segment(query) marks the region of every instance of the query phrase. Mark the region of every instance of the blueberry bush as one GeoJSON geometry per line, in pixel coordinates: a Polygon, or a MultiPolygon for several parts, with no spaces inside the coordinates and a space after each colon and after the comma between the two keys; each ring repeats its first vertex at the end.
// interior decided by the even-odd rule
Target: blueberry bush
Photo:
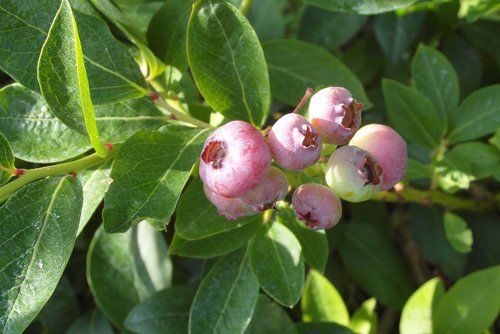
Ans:
{"type": "Polygon", "coordinates": [[[500,333],[500,4],[495,0],[0,0],[0,333],[292,333],[357,333],[361,334],[390,333],[500,333]]]}

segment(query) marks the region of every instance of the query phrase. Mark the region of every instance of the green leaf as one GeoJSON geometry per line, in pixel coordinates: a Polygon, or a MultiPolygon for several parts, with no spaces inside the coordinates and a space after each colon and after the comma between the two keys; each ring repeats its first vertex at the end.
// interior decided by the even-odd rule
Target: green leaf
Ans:
{"type": "Polygon", "coordinates": [[[459,280],[443,297],[438,305],[433,318],[434,332],[446,334],[449,333],[459,334],[472,333],[480,333],[487,329],[493,322],[500,312],[500,265],[487,269],[475,272],[459,280]]]}
{"type": "Polygon", "coordinates": [[[306,0],[306,2],[316,6],[318,6],[331,11],[350,12],[367,15],[390,11],[400,8],[407,7],[418,0],[376,0],[378,1],[370,0],[306,0]]]}
{"type": "Polygon", "coordinates": [[[268,295],[281,304],[290,308],[297,303],[301,296],[304,282],[304,266],[301,245],[295,236],[288,228],[281,224],[277,223],[273,223],[265,232],[256,234],[249,244],[250,258],[250,262],[252,270],[256,276],[260,286],[268,295]]]}
{"type": "Polygon", "coordinates": [[[375,36],[382,50],[389,61],[393,64],[400,63],[403,58],[403,54],[407,51],[417,36],[424,21],[425,17],[425,12],[417,12],[401,15],[392,12],[382,15],[375,16],[373,26],[375,36]]]}
{"type": "Polygon", "coordinates": [[[49,178],[29,184],[18,191],[0,208],[0,269],[0,294],[2,302],[0,306],[0,331],[7,333],[21,333],[36,316],[53,293],[71,255],[75,242],[82,202],[81,185],[72,177],[68,176],[60,178],[49,178]]]}
{"type": "Polygon", "coordinates": [[[148,44],[154,54],[166,64],[171,65],[182,71],[185,70],[188,64],[186,49],[186,39],[188,22],[191,11],[191,2],[183,0],[166,1],[163,6],[156,13],[153,17],[149,25],[147,33],[148,44]]]}
{"type": "Polygon", "coordinates": [[[295,324],[298,330],[299,334],[355,334],[350,329],[344,326],[334,323],[328,322],[300,322],[295,324]]]}
{"type": "Polygon", "coordinates": [[[305,41],[321,46],[328,50],[332,50],[337,48],[350,39],[358,32],[365,22],[368,17],[354,14],[330,12],[317,7],[309,6],[305,11],[301,20],[298,32],[298,38],[305,41]]]}
{"type": "Polygon", "coordinates": [[[246,245],[253,235],[258,231],[261,226],[262,220],[262,215],[252,217],[249,223],[238,228],[223,232],[200,239],[192,240],[184,239],[177,234],[174,234],[173,240],[169,250],[171,254],[173,254],[184,257],[199,258],[211,258],[221,256],[234,251],[246,245]]]}
{"type": "Polygon", "coordinates": [[[470,165],[467,160],[463,160],[451,159],[446,157],[437,163],[435,167],[435,171],[437,176],[437,182],[439,187],[446,192],[450,193],[454,193],[462,189],[468,189],[470,185],[470,182],[474,181],[474,177],[472,174],[470,165]]]}
{"type": "Polygon", "coordinates": [[[365,93],[362,85],[358,78],[340,61],[324,49],[313,44],[308,43],[296,40],[275,40],[263,44],[264,51],[269,69],[269,72],[273,97],[294,106],[300,101],[307,87],[314,88],[320,86],[343,86],[350,90],[356,98],[364,104],[364,108],[367,109],[372,105],[365,93]]]}
{"type": "Polygon", "coordinates": [[[333,284],[329,282],[327,278],[320,273],[314,270],[310,270],[306,281],[301,302],[302,316],[302,320],[305,322],[334,322],[348,327],[350,322],[348,310],[341,296],[333,284]]]}
{"type": "Polygon", "coordinates": [[[79,310],[78,301],[74,291],[67,277],[63,275],[60,280],[54,292],[39,314],[37,318],[42,323],[45,333],[64,334],[79,315],[79,310]]]}
{"type": "Polygon", "coordinates": [[[140,132],[130,138],[119,151],[113,163],[111,176],[114,180],[104,198],[105,204],[103,212],[103,219],[106,232],[122,232],[127,230],[135,223],[145,218],[163,219],[168,220],[176,206],[182,190],[189,177],[194,164],[198,158],[209,130],[205,130],[176,126],[169,126],[158,132],[140,132]]]}
{"type": "Polygon", "coordinates": [[[234,6],[223,0],[199,0],[194,5],[188,28],[188,35],[187,48],[189,64],[196,83],[201,93],[210,105],[227,118],[245,120],[257,126],[262,126],[267,117],[271,99],[268,72],[261,46],[254,31],[244,16],[234,6]]]}
{"type": "Polygon", "coordinates": [[[0,92],[0,130],[10,142],[15,156],[26,161],[44,163],[51,163],[69,159],[85,152],[91,147],[87,136],[69,128],[51,114],[47,105],[41,96],[18,84],[6,85],[0,92]]]}
{"type": "Polygon", "coordinates": [[[433,170],[431,165],[429,164],[425,164],[417,160],[410,158],[408,158],[407,169],[405,176],[406,178],[410,180],[415,179],[424,179],[426,178],[431,179],[433,170]]]}
{"type": "Polygon", "coordinates": [[[241,250],[225,256],[218,261],[203,280],[200,285],[196,294],[189,316],[189,334],[210,333],[230,334],[243,332],[249,323],[257,302],[259,285],[249,266],[248,255],[246,250],[241,250]]]}
{"type": "Polygon", "coordinates": [[[90,333],[109,334],[114,334],[113,328],[106,319],[102,312],[95,308],[92,312],[88,312],[76,320],[69,329],[66,334],[86,334],[90,333]]]}
{"type": "Polygon", "coordinates": [[[171,333],[187,333],[188,329],[188,324],[189,312],[195,293],[194,289],[186,287],[171,287],[160,291],[150,296],[150,297],[134,307],[129,313],[125,321],[125,327],[132,332],[142,334],[162,334],[167,330],[171,333]]]}
{"type": "Polygon", "coordinates": [[[264,294],[260,294],[258,298],[257,304],[253,313],[251,322],[249,323],[248,327],[244,333],[247,334],[276,333],[299,334],[293,322],[284,310],[278,304],[274,303],[264,294]]]}
{"type": "Polygon", "coordinates": [[[468,254],[467,259],[466,272],[470,272],[481,269],[500,264],[500,245],[497,238],[500,232],[500,224],[498,224],[498,216],[494,213],[480,213],[482,214],[472,213],[462,214],[466,220],[474,223],[470,225],[474,238],[474,243],[472,246],[472,252],[468,254]]]}
{"type": "Polygon", "coordinates": [[[124,233],[116,234],[105,233],[102,227],[98,229],[91,243],[87,256],[87,281],[96,302],[109,320],[120,329],[124,329],[123,322],[129,312],[135,305],[144,300],[154,293],[170,285],[172,268],[170,260],[167,254],[167,248],[162,233],[156,230],[147,223],[143,222],[124,233]]]}
{"type": "Polygon", "coordinates": [[[384,304],[389,305],[395,308],[401,309],[406,299],[413,290],[413,285],[407,272],[403,262],[390,240],[376,228],[371,225],[360,223],[345,225],[345,232],[343,235],[338,248],[343,262],[356,282],[367,292],[372,295],[379,301],[384,304]],[[363,262],[358,260],[363,258],[363,262]]]}
{"type": "Polygon", "coordinates": [[[412,61],[412,71],[415,88],[430,100],[440,114],[443,124],[447,124],[448,119],[450,119],[458,105],[460,92],[457,73],[451,64],[442,53],[435,49],[424,45],[420,45],[412,61]]]}
{"type": "Polygon", "coordinates": [[[446,237],[442,220],[443,212],[437,208],[429,208],[418,205],[410,205],[410,227],[413,239],[415,240],[421,253],[426,261],[436,267],[436,269],[452,279],[456,279],[462,276],[466,259],[465,255],[455,251],[448,241],[446,237]]]}
{"type": "MultiPolygon", "coordinates": [[[[92,101],[96,104],[102,104],[115,102],[125,99],[143,96],[147,94],[146,84],[137,66],[123,45],[115,39],[104,21],[96,17],[75,12],[75,15],[84,52],[85,65],[89,79],[92,101]]],[[[39,91],[39,85],[37,79],[37,64],[42,46],[47,36],[47,33],[60,4],[60,1],[52,0],[40,0],[32,2],[0,0],[0,45],[9,47],[0,49],[0,67],[13,78],[20,83],[34,91],[39,91]]]]}
{"type": "Polygon", "coordinates": [[[305,262],[315,269],[321,272],[324,272],[328,259],[329,253],[328,241],[324,230],[312,230],[304,225],[303,223],[297,219],[294,212],[290,207],[280,206],[279,211],[276,215],[276,220],[284,225],[293,232],[295,236],[300,242],[305,262]]]}
{"type": "Polygon", "coordinates": [[[481,89],[468,96],[461,104],[455,114],[451,122],[449,137],[450,142],[454,143],[478,138],[495,132],[500,126],[500,85],[493,85],[481,89]]]}
{"type": "Polygon", "coordinates": [[[247,16],[261,42],[274,39],[283,38],[284,36],[287,22],[285,18],[284,11],[287,4],[287,0],[276,0],[272,1],[264,0],[253,0],[250,10],[247,16]]]}
{"type": "Polygon", "coordinates": [[[457,145],[446,154],[445,159],[447,161],[452,165],[457,165],[459,168],[462,163],[467,166],[459,170],[465,173],[469,173],[476,179],[481,179],[494,175],[500,164],[500,151],[496,148],[487,144],[479,142],[469,142],[457,145]]]}
{"type": "Polygon", "coordinates": [[[360,307],[355,311],[351,319],[350,325],[349,327],[355,332],[359,334],[375,334],[377,331],[378,318],[375,309],[377,302],[373,297],[369,299],[364,301],[360,307]]]}
{"type": "Polygon", "coordinates": [[[473,242],[473,235],[471,230],[467,227],[467,223],[459,216],[455,214],[447,212],[444,216],[444,227],[447,239],[456,251],[460,253],[466,253],[470,252],[473,242]]]}
{"type": "Polygon", "coordinates": [[[489,140],[489,142],[493,145],[498,149],[500,150],[500,127],[495,133],[489,140]]]}
{"type": "Polygon", "coordinates": [[[96,123],[83,56],[81,44],[75,19],[68,0],[63,0],[50,29],[45,42],[42,47],[38,64],[38,76],[41,92],[54,114],[66,125],[83,133],[87,132],[91,142],[98,155],[103,157],[107,155],[107,150],[101,142],[99,136],[96,123]]]}
{"type": "MultiPolygon", "coordinates": [[[[342,54],[341,59],[348,68],[357,76],[365,87],[375,80],[382,70],[384,63],[384,57],[382,53],[379,49],[377,43],[372,35],[369,35],[357,41],[342,54]]],[[[375,98],[378,98],[382,94],[378,88],[375,98]]]]}
{"type": "Polygon", "coordinates": [[[12,176],[12,172],[15,168],[14,161],[14,156],[10,145],[8,141],[0,131],[0,185],[7,182],[12,176]]]}
{"type": "Polygon", "coordinates": [[[176,222],[175,220],[176,235],[182,239],[191,240],[205,239],[226,232],[239,228],[253,221],[256,217],[246,217],[233,221],[228,221],[225,217],[218,214],[216,208],[206,197],[203,188],[203,184],[198,177],[189,184],[179,200],[179,204],[176,213],[176,222]]]}
{"type": "Polygon", "coordinates": [[[464,34],[470,41],[474,45],[479,49],[484,52],[494,57],[500,57],[500,42],[495,32],[499,29],[500,25],[499,21],[493,20],[484,19],[476,22],[472,24],[466,24],[462,26],[462,30],[464,34]]]}
{"type": "Polygon", "coordinates": [[[110,161],[88,169],[83,170],[78,173],[78,177],[82,185],[83,191],[83,203],[77,235],[79,235],[88,222],[103,199],[107,189],[112,180],[109,176],[111,164],[111,159],[110,161]]]}
{"type": "Polygon", "coordinates": [[[438,278],[432,278],[416,290],[407,301],[402,311],[399,329],[401,334],[411,334],[432,333],[432,318],[438,304],[444,294],[444,283],[438,278]]]}
{"type": "Polygon", "coordinates": [[[406,139],[412,143],[428,147],[437,147],[440,141],[443,123],[439,115],[430,101],[416,90],[406,86],[393,80],[383,79],[382,86],[388,115],[391,122],[399,133],[406,139]]]}

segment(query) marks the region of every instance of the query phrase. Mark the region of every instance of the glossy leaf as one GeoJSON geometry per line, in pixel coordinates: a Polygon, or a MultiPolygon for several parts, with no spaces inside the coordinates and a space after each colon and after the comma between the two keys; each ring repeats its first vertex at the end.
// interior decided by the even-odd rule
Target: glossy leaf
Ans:
{"type": "Polygon", "coordinates": [[[455,251],[448,241],[446,237],[442,220],[443,214],[442,210],[435,208],[427,208],[422,206],[412,205],[410,208],[410,227],[412,236],[415,240],[421,253],[426,261],[435,266],[437,270],[443,273],[448,277],[455,279],[461,277],[464,269],[466,259],[465,255],[455,251]]]}
{"type": "Polygon", "coordinates": [[[300,242],[305,262],[309,264],[312,267],[320,272],[324,271],[328,260],[329,252],[328,241],[324,230],[312,230],[304,225],[303,223],[297,219],[293,210],[288,207],[280,206],[279,210],[276,214],[276,220],[286,226],[291,231],[300,242]]]}
{"type": "Polygon", "coordinates": [[[349,327],[355,332],[359,334],[375,334],[377,331],[378,320],[377,315],[375,308],[377,303],[373,297],[369,299],[364,301],[358,309],[357,309],[352,316],[349,327]]]}
{"type": "Polygon", "coordinates": [[[293,322],[284,310],[284,309],[277,304],[272,302],[266,295],[260,294],[253,314],[252,319],[244,333],[247,334],[276,333],[299,334],[293,322]]]}
{"type": "MultiPolygon", "coordinates": [[[[115,39],[109,30],[104,21],[96,17],[80,13],[75,13],[76,20],[84,52],[85,65],[89,79],[92,101],[96,104],[111,103],[125,99],[143,96],[147,94],[146,85],[137,65],[128,54],[126,48],[115,39]]],[[[60,1],[50,0],[41,0],[32,2],[0,0],[0,45],[8,45],[9,47],[0,49],[0,67],[18,82],[35,91],[39,91],[39,86],[37,80],[37,64],[41,48],[46,38],[49,29],[60,4],[60,1]]]]}
{"type": "Polygon", "coordinates": [[[0,331],[7,333],[21,333],[36,316],[51,296],[65,268],[74,247],[82,203],[82,192],[80,184],[71,176],[59,178],[49,178],[29,184],[14,194],[0,209],[0,280],[0,294],[2,302],[0,306],[0,331]]]}
{"type": "Polygon", "coordinates": [[[83,194],[83,201],[82,212],[80,218],[79,226],[77,235],[79,235],[88,222],[103,199],[105,192],[112,180],[109,176],[111,164],[111,160],[106,163],[83,170],[78,173],[78,178],[82,184],[83,194]]]}
{"type": "Polygon", "coordinates": [[[168,65],[172,65],[180,70],[184,70],[188,65],[186,49],[186,39],[188,22],[191,11],[191,2],[183,0],[166,1],[163,6],[156,12],[149,25],[147,33],[148,45],[158,58],[168,65]]]}
{"type": "Polygon", "coordinates": [[[342,237],[338,250],[345,265],[357,283],[366,291],[375,297],[382,303],[396,308],[401,309],[406,299],[411,293],[413,289],[413,285],[410,279],[403,262],[393,245],[377,228],[367,224],[358,223],[345,226],[345,232],[342,237]],[[359,261],[360,257],[365,260],[359,261]]]}
{"type": "Polygon", "coordinates": [[[444,295],[444,283],[438,278],[432,278],[416,290],[407,301],[402,311],[399,329],[401,334],[411,334],[432,333],[432,318],[437,306],[444,295]]]}
{"type": "Polygon", "coordinates": [[[277,223],[273,223],[265,232],[257,234],[251,241],[249,245],[250,257],[250,262],[252,270],[256,276],[260,286],[268,295],[281,304],[285,306],[291,307],[297,303],[301,296],[304,282],[304,265],[301,246],[298,240],[288,228],[281,224],[277,223]]]}
{"type": "Polygon", "coordinates": [[[7,182],[12,176],[12,172],[15,168],[14,163],[14,156],[10,145],[8,141],[0,131],[0,185],[7,182]]]}
{"type": "Polygon", "coordinates": [[[194,5],[188,28],[188,35],[187,48],[189,64],[196,83],[201,93],[210,105],[227,118],[245,120],[257,126],[262,126],[267,117],[271,99],[268,72],[261,46],[254,31],[244,16],[231,4],[222,0],[198,0],[194,5]]]}
{"type": "Polygon", "coordinates": [[[38,64],[38,76],[41,92],[53,113],[66,125],[83,133],[88,133],[91,142],[98,155],[103,157],[107,155],[107,150],[101,142],[99,137],[89,88],[89,84],[85,67],[77,26],[68,0],[63,0],[51,26],[46,39],[42,47],[38,64]]]}
{"type": "Polygon", "coordinates": [[[85,152],[91,147],[87,136],[69,128],[51,114],[47,105],[41,96],[18,84],[13,84],[3,87],[0,91],[0,130],[10,142],[15,156],[26,161],[45,163],[50,163],[69,159],[85,152]]]}
{"type": "Polygon", "coordinates": [[[173,333],[186,333],[188,330],[188,325],[189,311],[195,294],[195,290],[191,288],[178,286],[180,287],[170,287],[155,293],[132,309],[129,313],[125,321],[125,327],[132,332],[142,334],[161,334],[166,332],[173,333]]]}
{"type": "Polygon", "coordinates": [[[376,1],[370,0],[305,0],[309,3],[332,11],[351,12],[367,15],[372,14],[377,14],[383,12],[390,11],[408,6],[417,1],[418,0],[380,0],[376,1]]]}
{"type": "Polygon", "coordinates": [[[473,235],[471,230],[467,227],[467,223],[459,216],[455,214],[447,212],[444,216],[444,227],[446,235],[448,240],[456,251],[460,253],[466,253],[470,252],[473,242],[473,235]]]}
{"type": "Polygon", "coordinates": [[[205,239],[226,232],[239,228],[253,221],[255,218],[254,216],[246,217],[232,221],[227,220],[224,216],[219,215],[215,206],[209,202],[204,193],[203,188],[203,184],[198,177],[189,184],[179,200],[179,204],[176,213],[176,219],[175,226],[177,236],[182,239],[191,240],[205,239]]]}
{"type": "Polygon", "coordinates": [[[382,81],[382,86],[388,115],[391,122],[399,133],[406,139],[412,143],[428,147],[437,147],[440,141],[443,123],[439,115],[430,101],[416,90],[399,83],[395,81],[386,79],[382,81]]]}
{"type": "Polygon", "coordinates": [[[294,106],[300,101],[307,87],[315,88],[319,86],[342,86],[347,88],[352,92],[356,99],[364,104],[364,109],[368,109],[372,105],[365,93],[362,85],[358,78],[340,61],[324,49],[313,44],[291,39],[289,40],[278,40],[267,42],[263,44],[264,51],[269,69],[269,72],[273,97],[294,106]]]}
{"type": "Polygon", "coordinates": [[[140,132],[130,138],[119,151],[113,163],[111,176],[114,180],[104,198],[105,204],[103,212],[103,218],[105,229],[109,232],[124,232],[137,222],[145,218],[163,219],[168,220],[175,208],[182,190],[189,177],[192,167],[197,160],[209,131],[177,126],[169,126],[159,132],[140,132]]]}
{"type": "Polygon", "coordinates": [[[347,308],[341,296],[333,284],[328,279],[318,272],[314,270],[310,270],[306,280],[303,295],[301,300],[302,320],[305,322],[334,322],[345,326],[349,326],[350,320],[347,308]]]}
{"type": "Polygon", "coordinates": [[[405,52],[406,52],[417,36],[425,18],[425,12],[417,12],[401,15],[400,16],[393,12],[386,14],[375,16],[373,26],[375,36],[379,44],[387,59],[393,64],[399,63],[402,59],[405,52]]]}
{"type": "Polygon", "coordinates": [[[249,323],[257,302],[258,292],[258,283],[249,266],[248,254],[246,250],[241,250],[225,256],[218,261],[203,280],[198,289],[191,308],[189,318],[189,333],[194,334],[211,332],[213,333],[228,334],[239,333],[243,332],[249,323]]]}
{"type": "Polygon", "coordinates": [[[102,312],[97,309],[92,311],[85,314],[76,320],[69,329],[66,334],[86,334],[90,333],[109,334],[113,334],[114,332],[112,327],[106,319],[102,312]]]}
{"type": "Polygon", "coordinates": [[[480,333],[487,329],[493,322],[500,312],[500,265],[483,270],[477,271],[459,280],[443,297],[438,305],[433,318],[434,332],[446,334],[451,333],[457,334],[474,333],[480,333]]]}
{"type": "Polygon", "coordinates": [[[161,233],[148,224],[144,222],[124,233],[116,234],[109,234],[104,232],[103,228],[98,229],[91,243],[87,256],[87,280],[96,303],[111,322],[120,329],[124,329],[123,323],[128,313],[135,305],[144,300],[154,293],[161,290],[170,285],[172,269],[165,242],[161,233]]]}
{"type": "Polygon", "coordinates": [[[321,46],[328,50],[332,50],[337,48],[354,36],[358,32],[365,22],[367,18],[364,16],[346,13],[340,13],[329,11],[317,7],[309,6],[305,11],[302,17],[298,33],[299,39],[321,46]]]}
{"type": "Polygon", "coordinates": [[[420,45],[412,61],[412,71],[415,88],[430,100],[440,114],[444,124],[446,124],[448,119],[452,116],[455,109],[458,106],[460,91],[457,73],[451,64],[442,53],[435,49],[424,45],[420,45]]]}
{"type": "Polygon", "coordinates": [[[500,127],[500,85],[493,85],[481,89],[468,96],[461,104],[451,122],[449,140],[454,143],[477,138],[493,133],[500,127]]]}
{"type": "Polygon", "coordinates": [[[262,219],[262,215],[256,215],[258,216],[253,216],[249,223],[237,228],[206,237],[201,239],[191,240],[184,239],[177,234],[174,235],[170,249],[170,253],[180,256],[195,258],[211,258],[224,255],[234,251],[246,245],[248,242],[259,229],[261,227],[262,219]]]}

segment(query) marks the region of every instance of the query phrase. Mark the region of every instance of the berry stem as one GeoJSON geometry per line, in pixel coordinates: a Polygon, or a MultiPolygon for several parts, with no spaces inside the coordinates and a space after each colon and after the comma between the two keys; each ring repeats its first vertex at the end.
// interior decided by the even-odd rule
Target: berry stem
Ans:
{"type": "Polygon", "coordinates": [[[114,157],[119,148],[119,145],[114,145],[112,149],[108,151],[107,157],[101,157],[96,153],[90,155],[80,159],[69,162],[53,165],[27,170],[26,169],[25,173],[15,180],[1,187],[0,188],[0,203],[4,202],[16,191],[26,185],[34,181],[50,176],[64,175],[65,174],[76,173],[81,170],[83,170],[114,157]]]}
{"type": "Polygon", "coordinates": [[[398,203],[411,202],[428,205],[438,204],[452,210],[465,210],[478,212],[489,211],[494,211],[500,207],[500,197],[489,200],[479,200],[475,199],[458,197],[453,195],[443,193],[439,191],[427,190],[420,190],[406,185],[397,190],[385,191],[377,194],[371,199],[378,201],[393,202],[398,203]]]}
{"type": "Polygon", "coordinates": [[[295,108],[292,113],[298,113],[300,110],[313,94],[314,94],[314,90],[312,88],[308,87],[306,90],[306,91],[301,99],[295,108]]]}
{"type": "Polygon", "coordinates": [[[176,119],[180,121],[194,125],[203,128],[213,128],[213,126],[207,123],[197,119],[187,114],[182,112],[171,105],[159,94],[152,99],[155,104],[159,107],[169,112],[176,119]]]}
{"type": "Polygon", "coordinates": [[[16,171],[15,169],[5,167],[5,166],[0,165],[0,171],[2,171],[8,173],[12,175],[15,175],[16,171]]]}

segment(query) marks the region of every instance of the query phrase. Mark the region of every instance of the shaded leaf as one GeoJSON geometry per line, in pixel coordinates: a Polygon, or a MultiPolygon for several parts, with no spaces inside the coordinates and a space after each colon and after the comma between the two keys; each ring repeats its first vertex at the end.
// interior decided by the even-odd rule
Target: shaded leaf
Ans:
{"type": "Polygon", "coordinates": [[[283,309],[278,304],[274,303],[264,294],[260,294],[258,298],[257,304],[253,313],[251,322],[249,323],[248,327],[244,333],[247,334],[276,333],[299,334],[292,320],[283,309]]]}
{"type": "Polygon", "coordinates": [[[169,126],[158,132],[140,132],[131,137],[123,146],[118,153],[113,163],[111,174],[113,181],[104,199],[103,219],[106,230],[110,232],[122,232],[127,230],[135,223],[145,218],[163,219],[168,220],[174,211],[181,192],[201,151],[206,137],[210,131],[177,126],[169,126]]]}
{"type": "Polygon", "coordinates": [[[390,240],[376,228],[367,224],[358,223],[345,226],[345,231],[340,242],[338,249],[344,264],[352,275],[355,281],[366,291],[375,297],[380,302],[399,309],[403,306],[406,299],[413,290],[413,284],[405,268],[402,260],[390,240]],[[360,257],[365,260],[359,261],[360,257]]]}
{"type": "Polygon", "coordinates": [[[358,101],[363,102],[365,109],[369,109],[372,105],[365,93],[362,85],[358,78],[340,61],[324,49],[313,44],[290,39],[288,40],[274,40],[263,44],[264,51],[269,69],[272,93],[274,97],[293,106],[297,104],[304,94],[307,87],[314,88],[320,86],[340,86],[345,87],[351,91],[358,101]]]}
{"type": "Polygon", "coordinates": [[[446,236],[448,240],[455,250],[461,253],[466,253],[470,252],[473,242],[473,235],[471,230],[467,227],[467,223],[459,216],[455,214],[447,212],[444,216],[444,227],[446,236]]]}
{"type": "Polygon", "coordinates": [[[412,143],[428,147],[437,147],[440,141],[443,123],[440,117],[429,100],[417,91],[393,80],[385,79],[382,83],[383,92],[389,118],[391,122],[402,136],[412,143]]]}
{"type": "Polygon", "coordinates": [[[176,220],[175,225],[176,231],[176,235],[182,239],[191,240],[205,239],[221,233],[230,231],[241,227],[253,221],[256,218],[252,216],[230,221],[223,216],[219,215],[215,206],[207,199],[203,190],[203,184],[198,177],[189,184],[179,200],[179,204],[176,213],[176,220]]]}
{"type": "Polygon", "coordinates": [[[198,289],[189,316],[189,333],[192,334],[212,332],[213,333],[225,333],[230,334],[243,332],[249,323],[257,302],[258,292],[258,283],[249,266],[248,255],[246,250],[241,250],[225,256],[218,261],[203,280],[198,289]]]}
{"type": "Polygon", "coordinates": [[[304,282],[304,266],[301,247],[299,242],[292,232],[282,224],[274,223],[265,232],[256,234],[249,244],[250,260],[251,268],[257,279],[261,288],[276,301],[285,306],[291,307],[297,303],[301,296],[304,282]]]}
{"type": "Polygon", "coordinates": [[[206,237],[201,239],[191,240],[184,239],[175,233],[169,250],[171,254],[174,254],[179,256],[195,258],[211,258],[221,256],[234,251],[246,245],[247,243],[259,229],[261,227],[262,219],[262,215],[256,215],[258,216],[253,216],[249,223],[237,228],[206,237]]]}
{"type": "Polygon", "coordinates": [[[452,116],[459,102],[459,97],[460,91],[457,73],[446,57],[442,53],[435,49],[424,45],[420,45],[412,61],[412,72],[415,88],[428,98],[432,103],[440,114],[443,124],[447,124],[448,119],[452,116]]]}
{"type": "Polygon", "coordinates": [[[66,334],[86,334],[90,333],[109,334],[113,334],[114,332],[112,327],[106,319],[102,312],[96,309],[94,311],[88,312],[76,320],[69,329],[66,334]]]}
{"type": "Polygon", "coordinates": [[[195,294],[195,290],[191,288],[178,286],[180,287],[170,287],[155,293],[132,309],[125,320],[125,327],[129,330],[135,333],[154,334],[161,334],[167,331],[170,333],[186,333],[188,330],[188,325],[189,311],[195,294]]]}
{"type": "Polygon", "coordinates": [[[402,311],[399,329],[401,334],[411,334],[432,333],[432,317],[444,293],[444,283],[438,278],[432,278],[417,289],[410,297],[407,301],[402,311]]]}
{"type": "Polygon", "coordinates": [[[37,69],[37,74],[41,92],[52,111],[60,120],[68,126],[88,135],[92,144],[98,155],[103,157],[107,155],[107,150],[101,142],[98,133],[89,87],[80,40],[74,16],[68,0],[63,0],[51,26],[41,51],[37,69]]]}
{"type": "Polygon", "coordinates": [[[368,0],[305,0],[309,3],[332,11],[351,12],[367,15],[370,14],[375,14],[387,11],[391,11],[396,9],[405,7],[411,5],[418,0],[380,0],[376,1],[368,0]]]}
{"type": "Polygon", "coordinates": [[[49,178],[29,184],[15,193],[0,209],[0,280],[0,328],[0,332],[18,333],[22,332],[36,316],[53,293],[70,257],[75,242],[82,202],[81,185],[73,178],[68,176],[60,178],[49,178]]]}
{"type": "Polygon", "coordinates": [[[328,281],[328,279],[318,272],[314,270],[310,270],[306,280],[303,294],[301,302],[302,318],[303,322],[334,322],[348,327],[350,322],[348,311],[342,297],[333,284],[328,281]]]}
{"type": "Polygon", "coordinates": [[[474,242],[472,246],[472,251],[468,254],[467,259],[466,272],[469,273],[479,269],[483,269],[500,264],[500,244],[497,237],[500,232],[500,225],[498,221],[498,216],[494,213],[480,213],[464,213],[466,212],[460,214],[468,221],[469,221],[474,223],[469,225],[474,237],[474,242]]]}
{"type": "Polygon", "coordinates": [[[284,12],[287,1],[285,0],[276,0],[272,1],[264,0],[253,0],[252,5],[248,14],[248,18],[261,42],[274,39],[283,38],[285,33],[286,23],[284,12]]]}
{"type": "Polygon", "coordinates": [[[433,317],[433,326],[434,332],[446,334],[449,333],[459,334],[472,333],[480,333],[487,329],[493,322],[500,312],[500,266],[496,266],[488,269],[477,271],[459,280],[443,297],[439,303],[433,317]]]}
{"type": "Polygon", "coordinates": [[[244,16],[231,4],[222,0],[199,0],[194,5],[188,27],[188,35],[187,48],[189,64],[196,83],[202,95],[213,108],[229,119],[245,120],[257,126],[262,126],[267,117],[271,99],[267,67],[259,41],[254,31],[244,16]]]}
{"type": "Polygon", "coordinates": [[[495,132],[500,126],[500,85],[493,85],[481,89],[468,96],[461,104],[451,122],[449,137],[450,142],[458,142],[478,138],[495,132]]]}
{"type": "Polygon", "coordinates": [[[156,292],[170,285],[172,269],[165,242],[162,235],[147,223],[143,222],[124,233],[118,234],[111,234],[105,233],[102,227],[98,229],[91,243],[87,256],[87,281],[96,302],[105,315],[114,325],[123,330],[124,328],[123,322],[131,309],[137,304],[156,292]]]}
{"type": "Polygon", "coordinates": [[[15,168],[14,163],[14,156],[10,145],[8,141],[0,131],[0,185],[7,182],[12,176],[12,172],[15,168]]]}

